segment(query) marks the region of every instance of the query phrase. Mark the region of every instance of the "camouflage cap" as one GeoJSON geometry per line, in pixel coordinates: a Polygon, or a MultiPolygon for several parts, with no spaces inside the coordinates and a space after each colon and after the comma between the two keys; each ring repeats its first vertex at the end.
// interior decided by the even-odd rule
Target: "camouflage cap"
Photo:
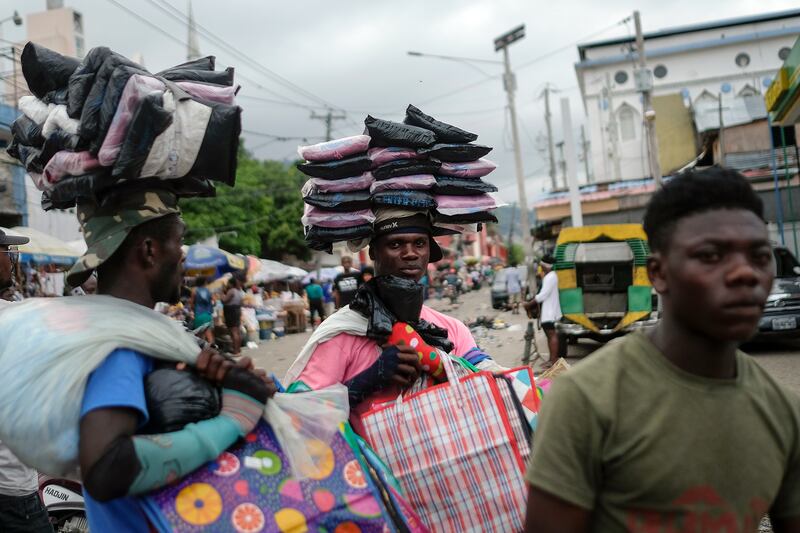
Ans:
{"type": "Polygon", "coordinates": [[[78,205],[78,218],[88,250],[73,266],[67,274],[67,283],[72,287],[78,287],[88,279],[94,270],[111,257],[134,228],[146,222],[171,214],[179,213],[176,195],[162,190],[131,191],[124,199],[111,205],[98,206],[92,203],[78,205]]]}

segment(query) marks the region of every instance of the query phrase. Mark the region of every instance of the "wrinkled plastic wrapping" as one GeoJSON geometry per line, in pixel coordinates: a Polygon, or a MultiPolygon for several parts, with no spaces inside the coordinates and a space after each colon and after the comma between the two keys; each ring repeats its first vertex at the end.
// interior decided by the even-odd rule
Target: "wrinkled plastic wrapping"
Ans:
{"type": "Polygon", "coordinates": [[[437,182],[433,175],[429,174],[404,176],[377,181],[372,184],[370,191],[374,194],[378,192],[392,190],[428,190],[435,186],[437,182]]]}
{"type": "Polygon", "coordinates": [[[197,374],[191,367],[180,370],[176,369],[174,364],[166,364],[147,375],[144,385],[145,396],[149,418],[148,422],[139,432],[145,434],[154,434],[167,433],[183,429],[187,424],[209,419],[219,415],[221,408],[221,398],[219,389],[206,379],[197,374]]]}
{"type": "Polygon", "coordinates": [[[448,162],[441,165],[439,172],[440,175],[467,178],[479,178],[487,175],[496,169],[496,164],[487,159],[478,159],[480,160],[470,162],[456,163],[448,162]]]}
{"type": "Polygon", "coordinates": [[[461,178],[446,176],[436,176],[436,183],[433,191],[438,195],[477,195],[487,193],[497,192],[497,187],[478,178],[461,178]]]}
{"type": "Polygon", "coordinates": [[[368,189],[374,183],[374,178],[370,172],[366,172],[359,176],[335,180],[328,180],[320,178],[309,178],[301,189],[301,194],[305,197],[311,194],[316,193],[353,192],[368,189]]]}
{"type": "Polygon", "coordinates": [[[128,301],[107,296],[85,296],[64,298],[35,298],[0,308],[0,366],[8,371],[0,373],[0,439],[24,463],[46,474],[57,476],[76,476],[78,465],[79,416],[86,383],[90,374],[115,349],[126,348],[166,361],[194,363],[200,350],[193,336],[184,330],[180,324],[155,311],[128,301]]]}
{"type": "Polygon", "coordinates": [[[385,191],[374,194],[372,200],[375,207],[397,207],[414,209],[419,208],[426,209],[436,207],[436,202],[433,196],[429,193],[421,191],[401,190],[396,191],[385,191]]]}
{"type": "MultiPolygon", "coordinates": [[[[372,232],[372,224],[363,224],[354,226],[340,227],[310,226],[304,238],[309,246],[316,243],[321,244],[325,243],[327,244],[365,238],[370,236],[372,232]]],[[[322,248],[312,248],[327,252],[327,247],[322,248]]]]}
{"type": "Polygon", "coordinates": [[[419,109],[412,105],[408,105],[406,112],[405,123],[427,129],[435,133],[436,137],[440,142],[455,143],[468,143],[477,140],[478,135],[464,130],[446,123],[439,121],[424,113],[419,109]]]}
{"type": "Polygon", "coordinates": [[[304,226],[318,226],[330,228],[344,228],[372,224],[376,217],[370,209],[342,212],[329,211],[306,204],[304,207],[304,214],[301,220],[304,226]]]}
{"type": "Polygon", "coordinates": [[[42,98],[48,93],[66,86],[70,76],[76,69],[80,63],[77,59],[65,56],[47,48],[28,41],[23,49],[20,58],[23,74],[29,89],[37,98],[42,98]]]}
{"type": "Polygon", "coordinates": [[[320,208],[333,211],[352,211],[370,208],[370,194],[368,189],[364,191],[338,193],[314,193],[304,198],[305,203],[320,208]]]}
{"type": "Polygon", "coordinates": [[[429,148],[424,148],[419,150],[419,155],[435,158],[444,162],[469,162],[477,160],[491,152],[492,148],[484,145],[466,144],[437,144],[429,148]]]}
{"type": "Polygon", "coordinates": [[[368,133],[372,139],[371,146],[419,148],[433,145],[436,141],[436,135],[431,131],[414,126],[380,119],[368,115],[364,122],[368,133]]]}
{"type": "Polygon", "coordinates": [[[436,195],[435,197],[437,204],[437,211],[445,215],[454,215],[472,213],[494,209],[505,204],[499,204],[491,194],[482,194],[478,195],[465,196],[451,195],[436,195]]]}
{"type": "Polygon", "coordinates": [[[415,159],[419,158],[416,150],[402,147],[377,147],[368,149],[368,156],[372,163],[372,168],[376,168],[392,161],[403,159],[415,159]]]}
{"type": "Polygon", "coordinates": [[[498,219],[491,213],[487,211],[476,211],[478,212],[449,215],[436,212],[434,216],[434,224],[443,224],[443,227],[453,227],[461,225],[467,225],[477,223],[497,223],[498,219]]]}
{"type": "Polygon", "coordinates": [[[430,159],[421,160],[407,159],[405,160],[396,160],[385,164],[373,170],[372,173],[377,180],[387,179],[410,175],[427,174],[433,174],[437,173],[441,165],[438,160],[430,159]]]}
{"type": "Polygon", "coordinates": [[[324,162],[343,159],[357,154],[361,154],[367,151],[370,143],[370,137],[366,135],[356,135],[307,146],[302,146],[298,147],[298,155],[309,162],[324,162]]]}
{"type": "Polygon", "coordinates": [[[349,419],[349,404],[347,388],[339,383],[319,390],[297,393],[277,393],[268,401],[265,412],[265,418],[272,428],[283,452],[287,455],[294,479],[301,480],[309,478],[318,479],[326,473],[326,465],[320,465],[316,442],[330,443],[339,431],[340,425],[349,419]]]}
{"type": "Polygon", "coordinates": [[[371,165],[371,161],[367,155],[360,155],[340,160],[318,163],[302,163],[297,165],[298,169],[305,174],[312,177],[327,179],[341,179],[360,175],[369,170],[371,165]]]}
{"type": "Polygon", "coordinates": [[[41,126],[36,123],[24,114],[16,118],[11,127],[11,132],[18,144],[40,148],[44,144],[44,139],[41,126]]]}
{"type": "Polygon", "coordinates": [[[38,125],[43,125],[49,115],[51,106],[32,95],[27,95],[19,98],[18,104],[19,110],[38,125]]]}

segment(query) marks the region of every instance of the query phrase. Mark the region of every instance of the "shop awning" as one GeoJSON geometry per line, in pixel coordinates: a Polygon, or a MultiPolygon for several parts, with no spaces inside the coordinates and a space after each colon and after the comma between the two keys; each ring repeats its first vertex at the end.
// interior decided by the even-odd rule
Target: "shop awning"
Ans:
{"type": "Polygon", "coordinates": [[[65,242],[57,238],[45,233],[29,227],[17,226],[5,231],[11,234],[29,237],[30,243],[19,246],[20,254],[20,260],[25,263],[30,263],[42,265],[49,264],[64,266],[71,266],[81,254],[77,252],[65,242]]]}

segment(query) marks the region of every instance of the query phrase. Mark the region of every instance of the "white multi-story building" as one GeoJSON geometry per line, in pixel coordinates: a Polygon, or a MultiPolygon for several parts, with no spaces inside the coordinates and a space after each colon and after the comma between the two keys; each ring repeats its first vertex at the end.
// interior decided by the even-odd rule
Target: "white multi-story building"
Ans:
{"type": "MultiPolygon", "coordinates": [[[[729,126],[731,121],[742,123],[751,119],[764,118],[763,99],[750,97],[763,94],[800,33],[800,8],[786,11],[673,28],[644,34],[646,64],[652,74],[654,98],[678,94],[694,118],[695,127],[702,132],[717,109],[722,106],[724,124],[729,126]]],[[[634,36],[579,45],[580,60],[575,66],[589,124],[591,143],[591,158],[596,182],[609,182],[650,177],[641,95],[636,90],[635,76],[637,55],[634,36]]],[[[660,139],[660,142],[695,142],[695,139],[660,139]]],[[[670,119],[656,115],[656,122],[670,119]]],[[[672,172],[676,168],[663,168],[664,173],[672,172]]]]}

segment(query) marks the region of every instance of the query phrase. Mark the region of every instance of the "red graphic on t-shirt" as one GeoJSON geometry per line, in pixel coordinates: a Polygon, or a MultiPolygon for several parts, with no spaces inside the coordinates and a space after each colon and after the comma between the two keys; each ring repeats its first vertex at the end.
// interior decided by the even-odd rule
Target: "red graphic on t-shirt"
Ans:
{"type": "Polygon", "coordinates": [[[633,510],[628,512],[627,525],[629,531],[637,533],[741,533],[757,530],[757,526],[769,507],[768,503],[759,498],[753,498],[750,503],[750,508],[739,514],[710,486],[698,486],[688,490],[672,502],[667,510],[633,510]]]}

